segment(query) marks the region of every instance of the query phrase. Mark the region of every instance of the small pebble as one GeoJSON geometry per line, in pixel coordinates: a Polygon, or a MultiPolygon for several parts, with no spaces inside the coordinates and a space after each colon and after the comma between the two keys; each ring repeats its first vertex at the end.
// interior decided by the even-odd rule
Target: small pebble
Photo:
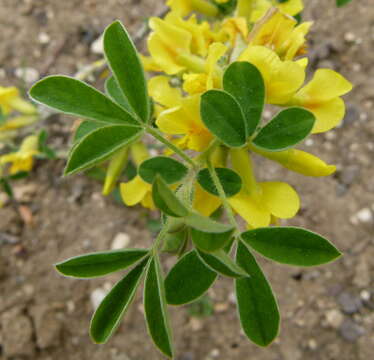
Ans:
{"type": "Polygon", "coordinates": [[[41,32],[40,34],[39,32],[38,38],[39,42],[44,45],[49,43],[50,41],[50,37],[47,33],[43,32],[41,32]]]}
{"type": "Polygon", "coordinates": [[[360,223],[369,223],[373,221],[373,215],[370,209],[368,208],[363,208],[351,217],[350,220],[352,224],[357,225],[360,223]]]}
{"type": "Polygon", "coordinates": [[[370,291],[366,290],[362,290],[360,293],[360,296],[363,301],[368,302],[370,300],[371,296],[371,295],[370,291]]]}
{"type": "Polygon", "coordinates": [[[117,250],[125,248],[129,245],[130,241],[130,238],[128,234],[126,233],[118,233],[113,240],[111,245],[111,249],[113,250],[117,250]]]}
{"type": "Polygon", "coordinates": [[[335,309],[331,309],[325,314],[326,320],[329,326],[336,329],[340,327],[344,319],[344,316],[339,310],[335,309]]]}
{"type": "Polygon", "coordinates": [[[356,342],[365,332],[364,328],[355,323],[353,320],[349,319],[345,319],[339,331],[341,336],[346,340],[350,342],[356,342]]]}
{"type": "Polygon", "coordinates": [[[15,70],[15,76],[30,84],[36,82],[40,77],[40,76],[39,72],[35,69],[30,67],[20,67],[15,70]]]}
{"type": "Polygon", "coordinates": [[[108,293],[109,291],[106,290],[102,288],[98,288],[94,290],[93,291],[90,296],[91,303],[94,310],[96,310],[105,297],[108,293]]]}
{"type": "Polygon", "coordinates": [[[91,45],[91,51],[92,53],[100,55],[104,53],[103,36],[100,36],[100,37],[93,41],[91,45]]]}

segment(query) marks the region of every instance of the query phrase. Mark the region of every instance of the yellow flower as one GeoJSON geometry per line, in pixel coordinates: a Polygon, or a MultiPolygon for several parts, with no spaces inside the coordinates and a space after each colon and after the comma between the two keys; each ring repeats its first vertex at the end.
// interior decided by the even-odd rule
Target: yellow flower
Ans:
{"type": "Polygon", "coordinates": [[[206,21],[198,22],[198,21],[195,15],[190,16],[187,20],[182,19],[181,17],[174,13],[169,13],[163,20],[178,27],[186,31],[191,34],[191,42],[190,47],[191,53],[199,55],[203,57],[207,56],[208,48],[209,44],[213,42],[217,35],[212,32],[210,28],[210,24],[206,21]]]}
{"type": "Polygon", "coordinates": [[[241,36],[244,42],[247,38],[249,30],[248,29],[248,25],[247,21],[245,17],[231,17],[233,18],[228,18],[224,20],[222,24],[220,34],[221,34],[220,41],[228,37],[232,48],[236,46],[238,36],[241,36]]]}
{"type": "Polygon", "coordinates": [[[309,32],[312,22],[307,22],[297,25],[297,21],[293,18],[281,12],[276,8],[272,8],[260,21],[256,23],[253,29],[249,35],[249,45],[260,45],[265,46],[275,51],[282,60],[291,60],[296,56],[306,53],[305,36],[309,32]]]}
{"type": "Polygon", "coordinates": [[[182,16],[188,15],[191,11],[197,11],[208,16],[216,16],[218,13],[218,8],[212,4],[205,0],[168,0],[167,5],[175,12],[179,15],[182,16]]]}
{"type": "Polygon", "coordinates": [[[284,151],[276,152],[267,152],[251,146],[250,149],[255,152],[267,158],[277,162],[286,168],[290,170],[301,174],[307,176],[319,177],[328,176],[332,174],[336,171],[336,166],[327,164],[322,160],[315,156],[309,153],[296,149],[289,149],[284,151]]]}
{"type": "Polygon", "coordinates": [[[0,108],[3,114],[9,114],[13,110],[18,111],[24,114],[35,114],[37,111],[35,107],[30,103],[24,100],[20,97],[19,90],[15,87],[0,87],[0,108]]]}
{"type": "MultiPolygon", "coordinates": [[[[156,208],[155,207],[152,197],[152,185],[148,183],[141,179],[139,175],[136,175],[133,179],[125,183],[121,183],[120,187],[121,195],[122,199],[126,205],[131,206],[141,203],[143,207],[148,208],[152,210],[156,208]]],[[[130,150],[134,163],[138,166],[145,160],[150,157],[145,147],[142,143],[138,142],[131,146],[130,150]]]]}
{"type": "Polygon", "coordinates": [[[185,135],[180,139],[178,140],[177,145],[182,148],[186,148],[197,151],[201,151],[207,147],[213,138],[211,134],[202,122],[200,114],[200,95],[194,95],[188,97],[182,98],[180,105],[161,112],[156,121],[157,125],[162,132],[172,135],[185,135]]]}
{"type": "Polygon", "coordinates": [[[237,12],[240,16],[244,16],[249,17],[251,22],[255,22],[265,15],[268,10],[272,7],[276,7],[284,13],[292,16],[296,15],[302,11],[304,7],[302,0],[290,0],[286,1],[272,0],[238,0],[237,12]]]}
{"type": "Polygon", "coordinates": [[[257,183],[254,176],[251,160],[246,150],[242,149],[238,150],[231,150],[231,155],[233,167],[241,177],[243,182],[242,190],[236,195],[228,199],[231,206],[247,223],[250,228],[264,227],[269,226],[274,218],[286,219],[294,217],[299,209],[300,205],[300,201],[297,193],[291,186],[283,182],[263,182],[257,183]]]}
{"type": "Polygon", "coordinates": [[[4,155],[0,157],[0,165],[4,165],[10,163],[12,164],[10,168],[9,173],[12,175],[22,171],[26,171],[27,172],[31,170],[34,162],[33,157],[39,153],[38,148],[38,137],[34,135],[30,135],[25,138],[22,143],[18,151],[4,155]]]}
{"type": "Polygon", "coordinates": [[[175,74],[185,69],[185,67],[180,60],[180,54],[190,55],[191,51],[190,49],[192,40],[192,35],[186,30],[159,18],[150,18],[149,25],[153,31],[148,38],[148,49],[156,67],[160,68],[163,71],[168,74],[175,74]]]}
{"type": "Polygon", "coordinates": [[[169,84],[170,79],[169,77],[160,75],[161,76],[156,76],[151,78],[148,82],[148,88],[149,94],[153,99],[157,103],[161,105],[165,109],[172,108],[180,105],[182,98],[181,90],[179,88],[173,87],[169,84]]]}
{"type": "Polygon", "coordinates": [[[290,101],[290,104],[304,107],[314,113],[316,120],[312,133],[318,133],[325,132],[337,126],[345,116],[345,105],[340,96],[342,96],[352,90],[352,84],[341,75],[334,71],[329,69],[318,69],[310,82],[298,91],[290,101]]]}
{"type": "Polygon", "coordinates": [[[148,48],[151,58],[143,57],[142,59],[147,69],[151,70],[162,71],[169,75],[176,74],[187,69],[194,71],[203,71],[204,62],[199,56],[205,57],[207,55],[209,44],[213,42],[217,35],[210,30],[210,25],[206,22],[198,23],[195,16],[191,16],[188,20],[184,20],[175,13],[169,13],[164,19],[156,18],[151,18],[149,22],[150,27],[153,31],[148,39],[148,48]]]}
{"type": "MultiPolygon", "coordinates": [[[[201,214],[205,216],[209,216],[221,206],[222,202],[220,198],[207,192],[196,182],[194,190],[193,208],[201,214]]],[[[227,152],[225,148],[219,146],[215,149],[211,155],[210,160],[214,167],[226,167],[226,162],[227,152]]]]}
{"type": "Polygon", "coordinates": [[[205,72],[197,74],[196,73],[188,74],[184,74],[183,78],[184,80],[183,89],[190,94],[200,94],[208,90],[215,88],[222,88],[222,79],[223,73],[222,69],[218,66],[218,62],[220,58],[224,55],[227,50],[227,47],[221,43],[215,42],[209,46],[208,55],[205,64],[205,72]]]}
{"type": "Polygon", "coordinates": [[[8,131],[17,129],[30,125],[34,123],[38,120],[38,116],[28,115],[25,115],[16,117],[13,118],[8,120],[1,126],[0,127],[0,131],[8,131]]]}
{"type": "Polygon", "coordinates": [[[247,61],[256,66],[261,73],[266,87],[266,102],[272,104],[284,104],[290,101],[294,94],[303,85],[305,78],[305,60],[298,62],[288,60],[282,61],[276,53],[270,49],[264,46],[254,46],[250,45],[239,57],[239,61],[247,61]]]}
{"type": "Polygon", "coordinates": [[[113,191],[122,172],[126,166],[128,158],[128,147],[124,147],[126,148],[121,149],[114,154],[109,163],[106,174],[105,180],[102,191],[103,195],[109,195],[113,191]]]}

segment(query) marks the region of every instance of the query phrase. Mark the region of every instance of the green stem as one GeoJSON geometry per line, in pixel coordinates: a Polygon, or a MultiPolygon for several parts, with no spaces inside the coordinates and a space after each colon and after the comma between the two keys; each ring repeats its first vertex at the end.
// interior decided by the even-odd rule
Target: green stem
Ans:
{"type": "Polygon", "coordinates": [[[147,132],[154,136],[154,137],[173,151],[194,168],[197,168],[198,166],[185,152],[180,149],[175,145],[163,137],[162,133],[161,133],[156,129],[150,126],[147,126],[146,129],[147,132]]]}
{"type": "Polygon", "coordinates": [[[208,160],[207,159],[211,153],[220,143],[220,141],[216,138],[212,140],[208,146],[196,159],[197,162],[200,163],[204,163],[208,160]]]}
{"type": "Polygon", "coordinates": [[[209,172],[214,184],[217,189],[219,196],[222,202],[228,217],[231,225],[236,228],[236,231],[238,231],[238,225],[233,212],[230,205],[227,200],[226,193],[225,195],[224,189],[221,183],[213,165],[212,164],[209,158],[208,157],[207,164],[209,172]]]}
{"type": "Polygon", "coordinates": [[[163,241],[169,230],[169,223],[167,219],[164,225],[156,238],[151,250],[151,251],[153,254],[157,254],[158,250],[159,247],[162,241],[163,241]]]}

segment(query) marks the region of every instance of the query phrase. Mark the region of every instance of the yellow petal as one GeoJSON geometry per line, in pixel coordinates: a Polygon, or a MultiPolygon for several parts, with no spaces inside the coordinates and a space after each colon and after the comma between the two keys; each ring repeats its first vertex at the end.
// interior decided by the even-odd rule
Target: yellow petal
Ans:
{"type": "Polygon", "coordinates": [[[304,7],[303,2],[302,0],[290,0],[280,3],[279,1],[275,1],[273,0],[274,5],[278,7],[281,11],[285,13],[293,16],[296,15],[302,11],[304,7]]]}
{"type": "Polygon", "coordinates": [[[148,209],[153,210],[155,209],[155,206],[153,201],[152,192],[150,191],[146,193],[141,203],[143,207],[148,209]]]}
{"type": "Polygon", "coordinates": [[[263,182],[258,184],[262,189],[262,198],[267,207],[271,213],[273,215],[279,218],[286,219],[294,217],[298,211],[300,207],[300,201],[299,197],[297,193],[289,184],[282,182],[263,182]]]}
{"type": "Polygon", "coordinates": [[[136,166],[138,166],[144,161],[150,157],[149,153],[146,146],[143,143],[139,141],[131,145],[131,148],[130,146],[132,160],[133,160],[136,166]]]}
{"type": "Polygon", "coordinates": [[[345,94],[352,90],[352,84],[341,75],[338,73],[330,69],[318,69],[315,73],[311,81],[298,92],[296,96],[303,104],[308,103],[315,104],[321,102],[328,101],[345,94]]]}
{"type": "Polygon", "coordinates": [[[240,193],[228,199],[229,202],[233,209],[253,228],[264,227],[270,225],[271,215],[268,209],[262,205],[260,201],[245,193],[245,191],[241,191],[240,193]]]}
{"type": "Polygon", "coordinates": [[[189,119],[188,115],[185,110],[181,105],[177,107],[173,108],[161,112],[156,121],[156,123],[160,130],[165,133],[175,135],[186,134],[190,129],[192,127],[190,117],[189,119]]]}
{"type": "Polygon", "coordinates": [[[126,183],[121,183],[120,188],[122,198],[125,204],[129,206],[133,206],[137,204],[142,201],[145,196],[151,189],[151,185],[145,182],[138,176],[133,178],[133,179],[126,183]]]}
{"type": "Polygon", "coordinates": [[[169,78],[165,76],[155,76],[149,80],[148,84],[148,88],[150,96],[157,102],[166,107],[171,108],[180,105],[181,99],[181,94],[179,89],[170,86],[169,82],[169,78]]]}
{"type": "Polygon", "coordinates": [[[222,70],[217,66],[218,60],[227,52],[227,47],[221,43],[215,42],[209,46],[208,57],[207,56],[206,68],[208,76],[206,89],[209,90],[215,87],[215,86],[220,87],[220,77],[222,77],[222,70]]]}
{"type": "Polygon", "coordinates": [[[217,210],[221,204],[221,202],[220,198],[211,194],[207,192],[198,184],[196,184],[195,187],[195,191],[193,203],[193,208],[199,212],[201,214],[205,216],[210,216],[213,212],[217,210]]]}
{"type": "Polygon", "coordinates": [[[173,52],[171,52],[169,48],[163,43],[159,35],[155,33],[151,33],[151,34],[148,38],[147,42],[149,51],[154,61],[158,68],[162,69],[166,74],[171,75],[176,74],[179,72],[184,70],[186,68],[182,65],[178,64],[176,59],[178,55],[173,52]]]}
{"type": "Polygon", "coordinates": [[[289,101],[295,93],[301,86],[305,79],[305,69],[296,62],[290,61],[282,61],[275,52],[263,46],[250,46],[239,56],[239,61],[247,61],[256,66],[263,76],[266,88],[267,102],[273,104],[283,104],[289,101]]]}
{"type": "Polygon", "coordinates": [[[273,160],[277,162],[286,168],[290,170],[301,174],[307,176],[320,177],[324,176],[328,176],[332,174],[336,171],[336,167],[333,165],[329,165],[314,155],[297,149],[292,149],[284,151],[276,152],[268,152],[260,150],[256,148],[252,148],[250,149],[269,159],[273,160]]]}
{"type": "Polygon", "coordinates": [[[252,161],[251,157],[246,149],[231,149],[230,152],[231,157],[232,165],[234,169],[240,176],[243,182],[243,187],[247,193],[253,193],[257,192],[257,184],[254,173],[252,161]]]}
{"type": "Polygon", "coordinates": [[[172,52],[177,53],[181,52],[184,53],[189,53],[190,51],[192,36],[189,32],[167,21],[160,18],[154,17],[150,19],[149,24],[150,28],[158,35],[160,39],[172,52]]]}
{"type": "Polygon", "coordinates": [[[304,106],[308,109],[315,115],[316,119],[315,124],[312,131],[313,134],[325,132],[330,130],[338,126],[343,119],[345,114],[345,102],[340,98],[338,97],[329,101],[320,103],[321,104],[310,106],[304,106]]]}

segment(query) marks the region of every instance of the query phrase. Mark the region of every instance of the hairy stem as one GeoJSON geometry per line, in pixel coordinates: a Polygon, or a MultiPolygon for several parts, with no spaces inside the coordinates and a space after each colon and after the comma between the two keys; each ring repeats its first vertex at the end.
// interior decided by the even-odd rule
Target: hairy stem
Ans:
{"type": "Polygon", "coordinates": [[[227,200],[227,198],[222,185],[216,172],[214,167],[211,162],[209,158],[207,160],[207,164],[209,172],[214,184],[217,189],[219,196],[222,202],[226,212],[229,219],[230,224],[234,227],[238,230],[238,225],[233,212],[230,205],[227,200]]]}
{"type": "Polygon", "coordinates": [[[195,161],[190,158],[187,154],[165,138],[163,136],[158,130],[150,126],[146,126],[146,131],[152,135],[158,140],[165,145],[193,167],[193,168],[197,168],[198,166],[195,162],[195,161]]]}

